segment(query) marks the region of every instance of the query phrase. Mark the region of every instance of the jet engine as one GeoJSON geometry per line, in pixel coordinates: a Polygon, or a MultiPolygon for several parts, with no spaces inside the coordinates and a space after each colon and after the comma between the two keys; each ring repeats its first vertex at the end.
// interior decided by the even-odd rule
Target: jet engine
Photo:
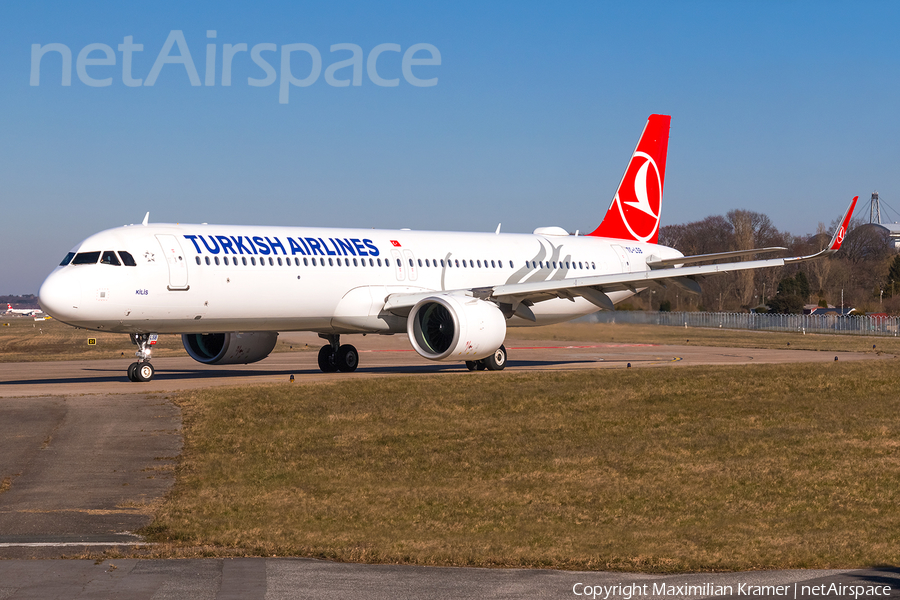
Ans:
{"type": "Polygon", "coordinates": [[[246,364],[261,360],[269,355],[274,348],[277,340],[278,332],[232,332],[228,333],[183,334],[182,339],[184,346],[190,357],[199,362],[206,364],[246,364]]]}
{"type": "Polygon", "coordinates": [[[436,295],[422,300],[415,305],[408,316],[407,333],[414,348],[422,357],[438,361],[474,361],[490,356],[502,345],[506,334],[506,320],[500,309],[494,304],[484,300],[465,296],[445,295],[436,295]]]}

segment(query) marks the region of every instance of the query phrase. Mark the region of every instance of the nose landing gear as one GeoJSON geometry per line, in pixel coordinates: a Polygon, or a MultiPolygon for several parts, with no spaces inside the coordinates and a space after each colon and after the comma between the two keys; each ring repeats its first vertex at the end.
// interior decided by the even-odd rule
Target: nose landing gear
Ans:
{"type": "Polygon", "coordinates": [[[158,338],[158,334],[131,334],[131,341],[140,348],[135,354],[139,361],[130,364],[127,370],[128,380],[135,382],[147,382],[151,381],[154,375],[155,371],[150,362],[152,346],[156,345],[158,338]]]}

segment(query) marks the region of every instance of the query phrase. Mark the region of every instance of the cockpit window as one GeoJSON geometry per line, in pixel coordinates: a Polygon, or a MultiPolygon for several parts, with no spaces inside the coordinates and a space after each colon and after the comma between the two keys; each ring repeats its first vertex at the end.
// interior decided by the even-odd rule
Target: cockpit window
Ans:
{"type": "Polygon", "coordinates": [[[81,252],[76,254],[71,264],[75,265],[92,264],[96,264],[100,257],[101,251],[94,251],[92,252],[81,252]]]}
{"type": "Polygon", "coordinates": [[[132,267],[136,266],[136,262],[132,256],[129,252],[120,250],[118,253],[122,260],[122,263],[126,266],[132,267]]]}
{"type": "Polygon", "coordinates": [[[121,264],[114,251],[104,251],[101,258],[100,263],[105,264],[116,266],[120,266],[121,264]]]}
{"type": "Polygon", "coordinates": [[[60,264],[60,266],[67,266],[72,260],[75,256],[75,252],[69,252],[65,257],[60,264]]]}

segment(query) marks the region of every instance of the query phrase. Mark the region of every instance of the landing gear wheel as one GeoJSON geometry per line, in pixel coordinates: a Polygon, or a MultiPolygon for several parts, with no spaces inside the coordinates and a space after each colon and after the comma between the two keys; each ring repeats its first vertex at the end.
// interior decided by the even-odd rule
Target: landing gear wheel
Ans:
{"type": "Polygon", "coordinates": [[[505,346],[501,345],[493,354],[482,360],[488,370],[495,371],[503,370],[507,361],[507,354],[505,346]]]}
{"type": "Polygon", "coordinates": [[[351,345],[343,345],[339,347],[335,360],[336,368],[342,372],[351,372],[355,371],[358,365],[359,361],[358,353],[355,347],[351,345]]]}
{"type": "Polygon", "coordinates": [[[138,363],[134,372],[136,381],[143,382],[148,382],[152,380],[155,371],[151,364],[147,362],[142,363],[138,363]]]}
{"type": "Polygon", "coordinates": [[[139,363],[135,362],[135,363],[130,364],[127,370],[127,374],[129,381],[136,382],[137,380],[136,375],[136,371],[139,363]]]}
{"type": "Polygon", "coordinates": [[[470,371],[474,371],[477,369],[478,365],[481,361],[465,361],[465,364],[469,372],[470,371]]]}
{"type": "Polygon", "coordinates": [[[318,365],[321,371],[327,373],[332,373],[337,371],[338,367],[336,363],[336,357],[331,345],[329,344],[321,348],[318,354],[318,365]]]}

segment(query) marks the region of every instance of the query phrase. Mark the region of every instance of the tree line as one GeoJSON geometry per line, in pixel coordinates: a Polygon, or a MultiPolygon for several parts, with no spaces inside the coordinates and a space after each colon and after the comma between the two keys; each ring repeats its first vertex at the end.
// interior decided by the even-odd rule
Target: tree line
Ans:
{"type": "MultiPolygon", "coordinates": [[[[697,296],[671,286],[665,289],[654,286],[621,307],[657,310],[741,312],[753,310],[762,311],[800,313],[807,304],[853,308],[860,312],[879,312],[900,313],[900,256],[893,248],[886,229],[853,218],[839,252],[830,257],[789,266],[736,272],[706,277],[700,280],[702,294],[697,296]]],[[[769,247],[786,247],[785,257],[815,254],[828,244],[839,220],[827,225],[820,223],[815,234],[797,236],[777,230],[767,215],[747,210],[733,210],[724,215],[711,216],[695,222],[660,227],[659,243],[677,249],[686,255],[704,254],[769,247]]]]}

